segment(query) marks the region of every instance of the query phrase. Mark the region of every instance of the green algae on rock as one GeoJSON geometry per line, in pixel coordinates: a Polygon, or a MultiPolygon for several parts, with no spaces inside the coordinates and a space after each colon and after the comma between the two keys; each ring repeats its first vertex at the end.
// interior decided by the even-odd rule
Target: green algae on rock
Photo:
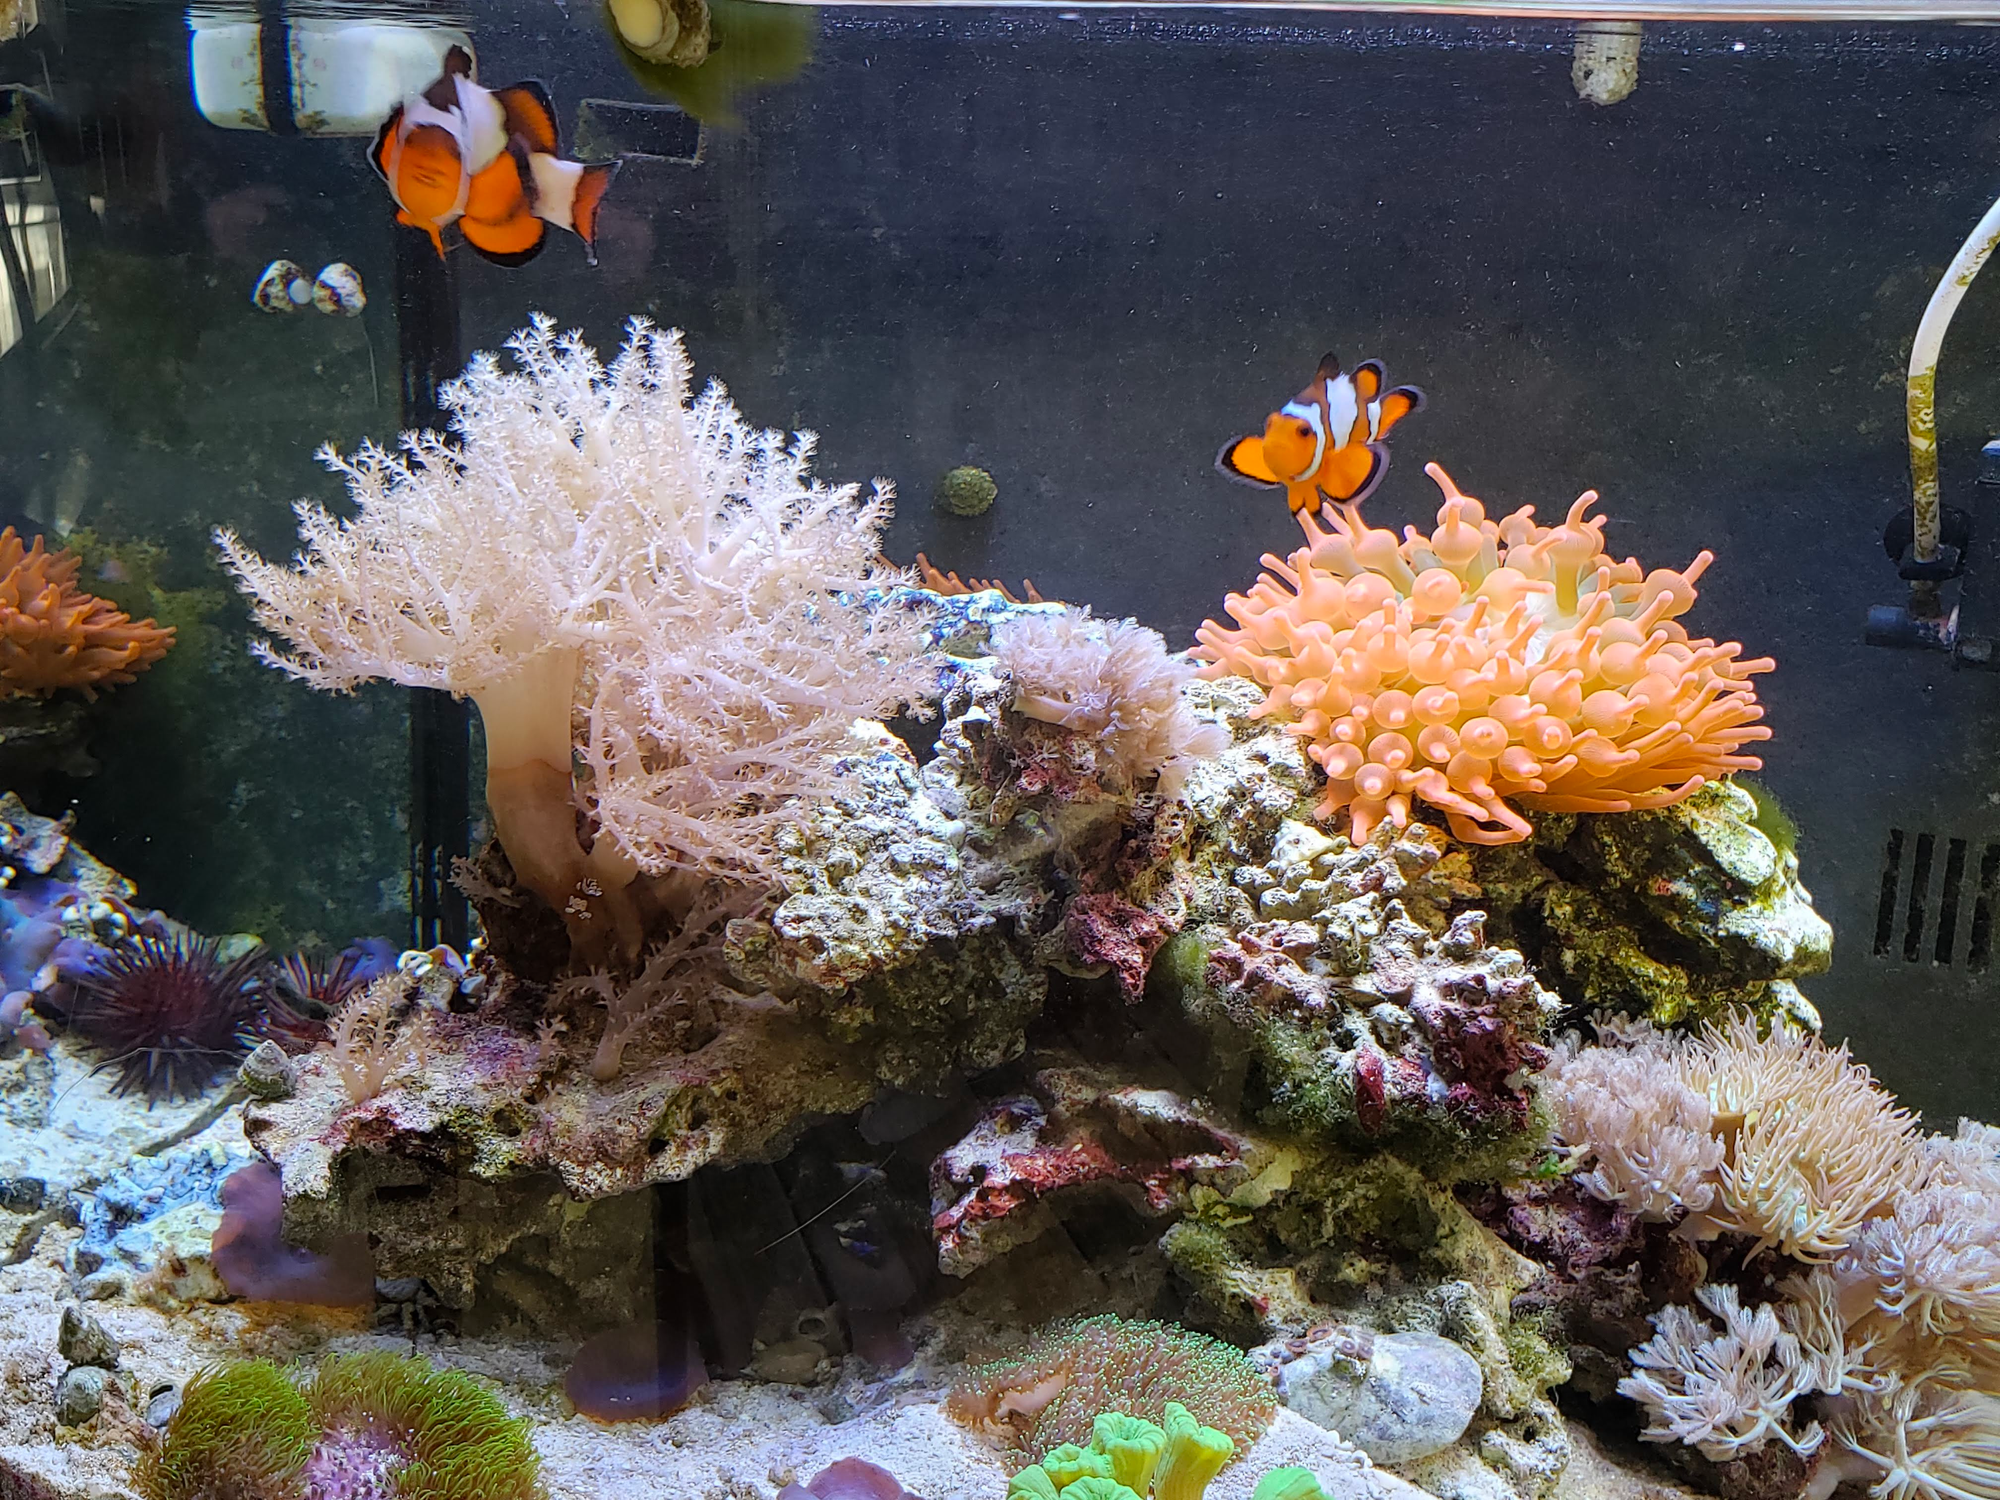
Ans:
{"type": "Polygon", "coordinates": [[[1642,1015],[1660,1024],[1717,1019],[1744,1007],[1765,1018],[1782,1013],[1817,1030],[1817,1017],[1795,984],[1830,965],[1832,933],[1799,880],[1796,854],[1776,848],[1759,826],[1760,807],[1749,791],[1718,781],[1671,808],[1614,815],[1544,815],[1527,843],[1473,852],[1472,874],[1501,938],[1517,940],[1567,1003],[1642,1015]]]}

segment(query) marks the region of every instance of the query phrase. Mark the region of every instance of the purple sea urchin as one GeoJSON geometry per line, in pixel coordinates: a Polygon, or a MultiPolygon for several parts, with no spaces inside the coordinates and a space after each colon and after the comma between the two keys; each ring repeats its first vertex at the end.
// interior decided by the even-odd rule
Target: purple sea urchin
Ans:
{"type": "Polygon", "coordinates": [[[350,947],[329,960],[296,952],[277,962],[272,973],[261,1034],[278,1043],[287,1053],[304,1053],[330,1038],[330,1016],[371,980],[379,966],[371,955],[350,947]]]}
{"type": "Polygon", "coordinates": [[[216,940],[180,935],[167,939],[144,934],[108,949],[76,977],[67,1019],[77,1033],[120,1065],[117,1094],[143,1089],[151,1101],[194,1097],[246,1054],[266,1013],[266,956],[259,950],[225,961],[216,940]]]}

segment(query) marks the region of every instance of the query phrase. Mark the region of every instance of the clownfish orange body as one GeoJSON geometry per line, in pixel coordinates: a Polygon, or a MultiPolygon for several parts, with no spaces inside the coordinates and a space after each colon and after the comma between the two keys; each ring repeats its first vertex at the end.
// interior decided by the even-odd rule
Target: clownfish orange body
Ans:
{"type": "Polygon", "coordinates": [[[398,206],[397,222],[428,232],[441,257],[445,254],[444,230],[456,223],[466,242],[487,259],[510,265],[523,264],[541,252],[549,223],[578,233],[593,264],[598,209],[619,164],[586,165],[560,159],[558,131],[552,103],[540,85],[527,82],[489,91],[472,80],[472,58],[456,45],[446,55],[444,73],[431,86],[396,107],[378,133],[370,158],[398,206]]]}
{"type": "Polygon", "coordinates": [[[1317,509],[1327,499],[1350,511],[1371,494],[1389,465],[1388,434],[1399,420],[1424,406],[1423,392],[1409,385],[1383,391],[1384,368],[1379,361],[1365,361],[1351,375],[1343,373],[1337,357],[1327,354],[1309,386],[1267,419],[1263,433],[1237,439],[1221,449],[1216,466],[1228,477],[1260,488],[1284,488],[1292,514],[1317,509]]]}

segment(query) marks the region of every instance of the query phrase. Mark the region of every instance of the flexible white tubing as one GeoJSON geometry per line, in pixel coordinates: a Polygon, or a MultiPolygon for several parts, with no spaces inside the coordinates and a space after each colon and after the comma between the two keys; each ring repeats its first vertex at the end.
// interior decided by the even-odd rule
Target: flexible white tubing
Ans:
{"type": "Polygon", "coordinates": [[[1906,410],[1914,511],[1914,559],[1919,562],[1932,562],[1939,554],[1940,521],[1935,398],[1936,368],[1946,331],[1970,284],[2000,241],[2000,201],[1995,202],[1965,241],[1935,289],[1915,334],[1909,363],[1906,392],[1906,410]]]}

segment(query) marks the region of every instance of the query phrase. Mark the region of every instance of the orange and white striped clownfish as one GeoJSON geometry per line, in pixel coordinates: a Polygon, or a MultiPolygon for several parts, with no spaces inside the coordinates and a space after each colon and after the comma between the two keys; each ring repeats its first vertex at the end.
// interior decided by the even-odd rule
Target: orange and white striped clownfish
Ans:
{"type": "Polygon", "coordinates": [[[1318,509],[1324,497],[1351,511],[1374,490],[1389,464],[1388,435],[1399,420],[1424,406],[1423,392],[1407,385],[1383,392],[1384,366],[1371,359],[1345,375],[1336,356],[1327,354],[1309,386],[1267,419],[1263,433],[1240,438],[1222,448],[1216,466],[1227,477],[1262,488],[1284,488],[1292,514],[1318,509]]]}
{"type": "Polygon", "coordinates": [[[473,82],[471,56],[455,45],[445,57],[444,72],[432,85],[395,108],[378,133],[370,158],[398,206],[397,222],[428,232],[441,257],[446,253],[443,231],[454,223],[475,252],[507,266],[523,264],[541,252],[549,223],[578,234],[593,265],[597,213],[619,162],[589,166],[560,159],[558,129],[551,100],[542,86],[528,81],[491,91],[473,82]]]}

